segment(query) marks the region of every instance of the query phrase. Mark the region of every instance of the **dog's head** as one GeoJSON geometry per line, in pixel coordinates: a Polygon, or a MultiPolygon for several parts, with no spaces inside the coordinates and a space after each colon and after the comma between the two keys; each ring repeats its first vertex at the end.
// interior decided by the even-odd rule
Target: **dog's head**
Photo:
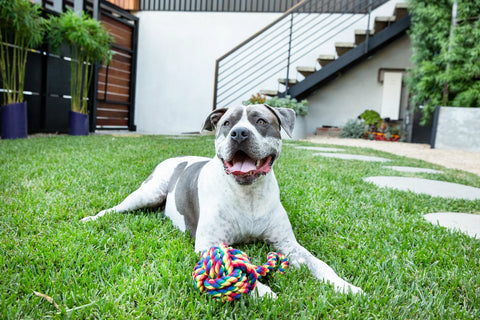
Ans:
{"type": "Polygon", "coordinates": [[[269,173],[281,150],[281,127],[290,137],[293,130],[295,119],[295,113],[292,109],[282,108],[274,108],[267,105],[251,105],[247,106],[240,106],[226,109],[224,108],[215,110],[207,117],[203,129],[211,131],[216,130],[215,144],[217,156],[223,163],[226,173],[233,176],[239,184],[251,184],[261,176],[269,173]]]}

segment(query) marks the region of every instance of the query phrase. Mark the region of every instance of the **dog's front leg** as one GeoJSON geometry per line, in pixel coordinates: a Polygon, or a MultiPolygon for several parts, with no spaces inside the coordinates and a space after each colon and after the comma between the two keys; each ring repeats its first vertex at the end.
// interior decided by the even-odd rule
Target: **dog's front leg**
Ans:
{"type": "Polygon", "coordinates": [[[303,264],[307,266],[311,273],[319,280],[333,285],[336,291],[347,293],[351,292],[355,294],[364,292],[359,288],[349,283],[338,276],[333,269],[324,262],[312,255],[308,250],[303,247],[296,241],[288,241],[277,245],[278,250],[288,256],[291,264],[295,267],[298,267],[303,264]]]}

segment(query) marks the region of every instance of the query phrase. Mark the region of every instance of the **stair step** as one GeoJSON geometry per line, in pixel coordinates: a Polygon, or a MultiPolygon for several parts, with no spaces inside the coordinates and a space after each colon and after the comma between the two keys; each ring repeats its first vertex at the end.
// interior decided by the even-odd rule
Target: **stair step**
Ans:
{"type": "Polygon", "coordinates": [[[335,45],[337,54],[339,57],[355,47],[355,44],[351,42],[336,42],[335,45]]]}
{"type": "Polygon", "coordinates": [[[408,10],[408,3],[398,3],[395,5],[394,14],[395,18],[396,16],[396,21],[400,20],[402,18],[407,15],[408,15],[409,11],[408,10]]]}
{"type": "MultiPolygon", "coordinates": [[[[295,85],[297,82],[297,80],[295,79],[288,79],[288,85],[291,86],[295,85]]],[[[286,78],[280,78],[279,77],[278,82],[281,84],[285,85],[286,83],[286,78]]]]}
{"type": "Polygon", "coordinates": [[[335,60],[335,56],[333,55],[320,55],[317,59],[318,63],[323,67],[332,62],[335,60]]]}
{"type": "Polygon", "coordinates": [[[379,32],[387,27],[396,21],[396,17],[394,16],[380,16],[382,17],[377,17],[375,18],[374,29],[375,34],[379,32]]]}
{"type": "Polygon", "coordinates": [[[276,90],[260,90],[260,94],[267,96],[272,96],[270,97],[276,96],[280,93],[276,90]]]}
{"type": "Polygon", "coordinates": [[[315,67],[301,66],[297,66],[296,68],[298,72],[302,74],[305,77],[307,77],[315,72],[317,72],[316,71],[315,67]]]}
{"type": "MultiPolygon", "coordinates": [[[[367,30],[355,30],[355,44],[358,45],[366,40],[367,30]]],[[[369,37],[371,37],[374,35],[373,30],[370,30],[369,37]]]]}

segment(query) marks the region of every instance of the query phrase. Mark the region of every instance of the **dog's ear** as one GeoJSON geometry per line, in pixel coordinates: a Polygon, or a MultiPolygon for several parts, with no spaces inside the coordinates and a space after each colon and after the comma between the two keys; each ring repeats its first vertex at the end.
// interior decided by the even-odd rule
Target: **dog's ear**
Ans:
{"type": "Polygon", "coordinates": [[[290,138],[292,137],[292,133],[294,128],[296,117],[295,111],[293,109],[289,108],[282,108],[272,107],[266,104],[263,104],[275,114],[279,121],[281,126],[290,138]]]}
{"type": "Polygon", "coordinates": [[[227,108],[219,108],[221,109],[216,109],[210,113],[207,117],[203,126],[202,131],[205,130],[210,131],[214,131],[218,122],[225,113],[227,110],[227,108]]]}

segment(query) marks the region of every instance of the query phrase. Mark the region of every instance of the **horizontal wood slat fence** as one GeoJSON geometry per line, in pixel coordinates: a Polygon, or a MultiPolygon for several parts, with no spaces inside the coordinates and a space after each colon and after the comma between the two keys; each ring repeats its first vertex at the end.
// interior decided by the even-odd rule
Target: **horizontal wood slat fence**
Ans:
{"type": "Polygon", "coordinates": [[[124,129],[135,130],[134,119],[135,76],[138,29],[138,18],[125,12],[119,12],[117,7],[105,1],[102,1],[100,20],[103,27],[107,30],[114,40],[111,48],[114,54],[111,62],[108,66],[102,65],[98,67],[98,73],[96,90],[97,94],[96,109],[96,129],[124,129]]]}

